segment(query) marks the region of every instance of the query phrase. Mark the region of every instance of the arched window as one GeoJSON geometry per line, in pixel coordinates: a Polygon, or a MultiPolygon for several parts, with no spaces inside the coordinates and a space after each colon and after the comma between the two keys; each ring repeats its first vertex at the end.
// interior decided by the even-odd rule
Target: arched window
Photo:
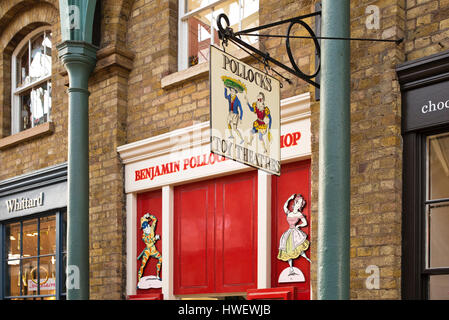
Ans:
{"type": "Polygon", "coordinates": [[[12,134],[37,126],[50,120],[51,108],[51,95],[52,87],[51,82],[52,60],[52,35],[51,30],[47,27],[42,27],[33,31],[24,39],[21,42],[14,51],[12,57],[12,86],[12,107],[11,111],[12,121],[12,134]]]}

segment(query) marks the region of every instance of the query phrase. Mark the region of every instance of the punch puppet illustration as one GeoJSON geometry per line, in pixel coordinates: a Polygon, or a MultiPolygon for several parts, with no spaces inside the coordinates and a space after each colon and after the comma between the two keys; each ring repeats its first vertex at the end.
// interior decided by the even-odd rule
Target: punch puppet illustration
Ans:
{"type": "Polygon", "coordinates": [[[236,94],[246,91],[246,86],[238,80],[225,76],[221,76],[225,86],[224,91],[224,97],[228,102],[229,110],[227,120],[227,125],[230,132],[229,138],[232,139],[234,138],[233,133],[235,132],[240,140],[240,144],[244,143],[243,137],[238,127],[239,123],[241,122],[243,117],[243,113],[242,106],[240,100],[236,94]]]}
{"type": "Polygon", "coordinates": [[[256,102],[250,104],[245,94],[245,99],[249,108],[251,112],[255,113],[257,118],[253,123],[253,127],[251,131],[251,137],[249,143],[251,146],[255,135],[257,135],[263,146],[264,153],[268,153],[267,146],[271,141],[271,132],[272,118],[270,113],[270,109],[265,105],[265,96],[263,92],[259,92],[256,102]],[[266,142],[264,142],[266,136],[269,140],[266,142]]]}
{"type": "Polygon", "coordinates": [[[293,260],[302,257],[311,262],[305,253],[309,246],[309,242],[307,239],[307,234],[300,229],[307,226],[307,221],[302,212],[306,204],[305,200],[301,194],[292,194],[284,205],[284,212],[285,212],[289,229],[282,234],[279,246],[278,259],[289,263],[289,268],[286,268],[281,274],[279,278],[279,282],[303,282],[304,277],[301,271],[297,268],[293,267],[293,260]]]}
{"type": "Polygon", "coordinates": [[[145,244],[145,247],[138,257],[137,259],[140,260],[141,258],[141,265],[138,272],[138,288],[145,289],[151,287],[158,287],[158,284],[154,285],[154,281],[157,283],[161,281],[160,274],[162,263],[162,256],[156,247],[156,242],[160,239],[160,235],[155,235],[155,231],[157,223],[157,218],[153,215],[147,213],[141,217],[141,228],[143,231],[142,236],[142,240],[145,244]],[[147,263],[150,258],[154,258],[158,260],[156,267],[157,270],[156,277],[152,276],[148,277],[142,277],[147,263]],[[152,281],[143,281],[145,280],[154,280],[152,281]],[[141,282],[149,282],[146,284],[141,282]]]}

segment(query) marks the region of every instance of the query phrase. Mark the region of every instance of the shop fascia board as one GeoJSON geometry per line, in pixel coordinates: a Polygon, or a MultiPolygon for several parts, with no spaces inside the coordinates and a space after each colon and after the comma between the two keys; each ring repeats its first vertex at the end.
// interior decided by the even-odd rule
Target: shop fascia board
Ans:
{"type": "Polygon", "coordinates": [[[37,189],[46,186],[54,184],[62,183],[67,181],[67,161],[53,166],[41,169],[4,180],[0,182],[0,197],[5,197],[14,194],[31,190],[37,189]]]}
{"type": "MultiPolygon", "coordinates": [[[[210,142],[210,123],[207,121],[183,128],[174,130],[170,132],[131,143],[118,147],[117,150],[124,165],[156,157],[206,144],[210,142]]],[[[289,123],[310,117],[311,113],[310,108],[310,92],[306,93],[281,100],[281,125],[285,125],[289,123]]]]}

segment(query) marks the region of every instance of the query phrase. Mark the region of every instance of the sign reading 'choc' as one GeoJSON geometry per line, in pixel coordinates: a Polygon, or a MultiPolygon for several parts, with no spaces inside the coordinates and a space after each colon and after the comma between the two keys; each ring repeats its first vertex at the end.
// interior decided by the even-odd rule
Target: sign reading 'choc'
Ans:
{"type": "Polygon", "coordinates": [[[403,101],[405,105],[402,116],[403,120],[403,130],[404,132],[425,128],[430,126],[444,124],[449,122],[449,81],[442,81],[426,86],[422,86],[408,90],[403,95],[403,101]]]}
{"type": "Polygon", "coordinates": [[[261,71],[246,64],[216,47],[210,46],[210,92],[211,152],[279,176],[280,174],[280,85],[278,80],[261,71]]]}

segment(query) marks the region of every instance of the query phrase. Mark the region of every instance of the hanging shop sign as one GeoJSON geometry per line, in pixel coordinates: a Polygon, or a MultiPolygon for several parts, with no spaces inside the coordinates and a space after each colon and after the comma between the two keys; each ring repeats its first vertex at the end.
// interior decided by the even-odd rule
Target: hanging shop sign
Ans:
{"type": "Polygon", "coordinates": [[[278,80],[259,70],[242,62],[218,48],[210,46],[210,100],[211,152],[216,154],[265,171],[272,174],[280,175],[280,162],[281,158],[280,145],[280,84],[278,80]]]}

